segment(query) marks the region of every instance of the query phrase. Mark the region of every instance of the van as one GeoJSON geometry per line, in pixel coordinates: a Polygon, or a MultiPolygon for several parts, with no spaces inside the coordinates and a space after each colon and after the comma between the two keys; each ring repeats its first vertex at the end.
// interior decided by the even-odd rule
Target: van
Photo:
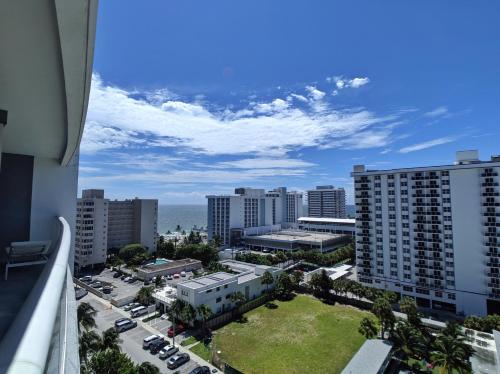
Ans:
{"type": "Polygon", "coordinates": [[[131,317],[134,318],[147,314],[148,310],[145,306],[140,306],[131,310],[131,317]]]}
{"type": "Polygon", "coordinates": [[[143,349],[149,349],[151,345],[156,343],[159,342],[163,342],[164,340],[164,338],[158,335],[151,335],[143,339],[143,349]]]}
{"type": "Polygon", "coordinates": [[[137,322],[129,319],[125,319],[119,322],[115,322],[115,328],[118,333],[128,330],[137,326],[137,322]]]}
{"type": "Polygon", "coordinates": [[[78,279],[80,280],[80,281],[84,283],[88,283],[92,282],[92,276],[85,276],[78,279]]]}

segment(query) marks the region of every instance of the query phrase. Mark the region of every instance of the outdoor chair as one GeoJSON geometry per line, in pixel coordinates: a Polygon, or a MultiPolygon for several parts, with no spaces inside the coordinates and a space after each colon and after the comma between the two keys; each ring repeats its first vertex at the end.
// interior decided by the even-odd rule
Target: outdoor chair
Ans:
{"type": "Polygon", "coordinates": [[[7,259],[5,270],[5,280],[7,280],[9,268],[16,267],[44,264],[48,262],[48,255],[51,243],[50,241],[27,241],[25,242],[12,242],[11,245],[5,248],[7,259]]]}

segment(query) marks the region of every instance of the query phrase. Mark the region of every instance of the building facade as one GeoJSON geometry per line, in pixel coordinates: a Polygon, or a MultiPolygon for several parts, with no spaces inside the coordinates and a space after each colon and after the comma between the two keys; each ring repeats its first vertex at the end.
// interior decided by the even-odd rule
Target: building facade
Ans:
{"type": "Polygon", "coordinates": [[[154,199],[137,199],[119,201],[117,200],[111,201],[104,198],[104,190],[92,189],[82,191],[82,198],[77,199],[77,212],[75,246],[75,264],[80,268],[105,263],[108,249],[113,248],[120,248],[128,244],[139,243],[145,246],[150,253],[156,250],[157,236],[157,225],[158,201],[154,199]]]}
{"type": "Polygon", "coordinates": [[[334,218],[312,217],[300,217],[296,226],[298,229],[306,231],[327,232],[335,234],[347,235],[355,238],[356,228],[356,220],[348,218],[334,218]]]}
{"type": "Polygon", "coordinates": [[[500,228],[500,190],[499,186],[500,156],[492,157],[490,161],[479,161],[477,151],[457,152],[456,164],[439,166],[375,171],[366,170],[362,165],[355,166],[352,175],[355,179],[357,276],[360,282],[370,286],[390,290],[416,298],[418,306],[450,311],[464,315],[483,315],[500,311],[500,228]]]}
{"type": "Polygon", "coordinates": [[[307,191],[308,199],[308,216],[311,217],[338,218],[346,218],[346,199],[345,190],[342,188],[335,188],[331,185],[326,186],[317,186],[316,189],[307,191]]]}
{"type": "Polygon", "coordinates": [[[207,196],[208,209],[207,222],[208,239],[211,240],[219,236],[222,246],[228,246],[238,241],[242,231],[246,228],[291,223],[296,222],[302,213],[302,194],[294,191],[288,192],[285,187],[280,187],[267,192],[263,189],[243,188],[235,188],[235,195],[211,195],[207,196]]]}

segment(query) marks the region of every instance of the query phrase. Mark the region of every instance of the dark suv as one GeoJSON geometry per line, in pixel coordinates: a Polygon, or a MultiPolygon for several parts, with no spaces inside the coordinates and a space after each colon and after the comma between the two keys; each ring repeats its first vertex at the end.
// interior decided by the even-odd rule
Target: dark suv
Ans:
{"type": "Polygon", "coordinates": [[[168,342],[164,341],[159,341],[150,345],[150,353],[152,354],[156,354],[167,345],[168,345],[168,342]]]}
{"type": "Polygon", "coordinates": [[[191,371],[190,372],[189,374],[211,374],[210,369],[208,366],[199,366],[201,367],[197,367],[191,371]]]}

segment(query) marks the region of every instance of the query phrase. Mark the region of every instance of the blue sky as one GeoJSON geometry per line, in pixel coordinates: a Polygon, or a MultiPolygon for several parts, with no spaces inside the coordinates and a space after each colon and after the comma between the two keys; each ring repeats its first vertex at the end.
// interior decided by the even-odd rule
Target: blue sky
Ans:
{"type": "Polygon", "coordinates": [[[456,149],[478,149],[483,160],[500,152],[500,109],[498,92],[500,85],[500,3],[460,1],[297,1],[293,0],[211,1],[146,1],[107,0],[100,3],[91,94],[80,158],[79,188],[104,188],[109,198],[142,197],[159,199],[161,203],[197,204],[205,202],[205,195],[211,193],[229,193],[237,186],[251,186],[270,189],[279,185],[304,191],[320,183],[345,187],[352,202],[352,181],[349,175],[353,164],[364,164],[373,169],[452,163],[456,149]]]}

